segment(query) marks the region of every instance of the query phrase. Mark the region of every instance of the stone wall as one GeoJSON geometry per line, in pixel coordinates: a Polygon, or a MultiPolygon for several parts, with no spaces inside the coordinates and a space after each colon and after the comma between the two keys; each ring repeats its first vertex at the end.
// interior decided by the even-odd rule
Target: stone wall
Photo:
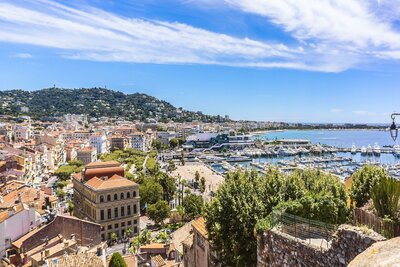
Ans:
{"type": "Polygon", "coordinates": [[[276,229],[270,230],[257,237],[257,254],[258,260],[257,266],[261,267],[268,266],[272,267],[277,266],[281,267],[304,266],[345,266],[360,253],[376,242],[384,240],[382,236],[372,231],[365,233],[356,227],[342,224],[334,235],[329,248],[311,245],[310,243],[281,232],[276,229]]]}

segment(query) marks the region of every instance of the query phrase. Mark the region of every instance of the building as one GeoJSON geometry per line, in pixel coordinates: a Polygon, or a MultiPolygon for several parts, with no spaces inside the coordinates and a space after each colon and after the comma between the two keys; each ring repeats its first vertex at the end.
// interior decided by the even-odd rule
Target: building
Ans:
{"type": "Polygon", "coordinates": [[[96,148],[92,147],[84,147],[76,150],[76,159],[80,161],[85,165],[89,163],[94,162],[97,160],[97,152],[96,148]]]}
{"type": "Polygon", "coordinates": [[[129,138],[122,136],[112,136],[110,140],[110,149],[118,149],[122,150],[128,148],[129,146],[129,138]]]}
{"type": "Polygon", "coordinates": [[[137,133],[130,134],[129,136],[131,148],[143,151],[146,151],[147,148],[146,135],[140,132],[135,132],[137,133]]]}
{"type": "Polygon", "coordinates": [[[128,228],[135,235],[139,233],[140,204],[139,191],[139,185],[133,182],[124,177],[124,168],[117,162],[95,162],[86,165],[82,172],[73,176],[74,194],[74,204],[75,208],[74,215],[80,218],[85,218],[101,225],[101,236],[102,240],[107,240],[111,239],[111,234],[114,233],[119,237],[124,236],[128,228]]]}
{"type": "Polygon", "coordinates": [[[94,135],[91,135],[89,139],[90,146],[96,148],[98,154],[100,154],[108,152],[107,145],[107,140],[106,136],[98,134],[94,135]]]}
{"type": "Polygon", "coordinates": [[[11,208],[0,212],[0,259],[4,256],[8,257],[7,253],[7,249],[11,248],[11,244],[16,240],[22,236],[26,234],[32,229],[37,226],[38,222],[35,215],[35,209],[33,205],[28,205],[20,203],[11,208]]]}
{"type": "Polygon", "coordinates": [[[208,267],[213,266],[211,259],[212,252],[211,251],[210,244],[208,240],[208,234],[206,228],[205,222],[203,217],[199,217],[192,223],[193,233],[193,240],[186,240],[182,242],[183,246],[183,261],[185,267],[208,267]]]}
{"type": "Polygon", "coordinates": [[[57,215],[53,221],[39,228],[34,229],[13,242],[12,243],[9,260],[17,266],[44,266],[47,259],[61,256],[67,254],[76,253],[78,247],[84,247],[93,248],[101,244],[100,235],[100,225],[95,223],[75,218],[77,217],[57,215]]]}

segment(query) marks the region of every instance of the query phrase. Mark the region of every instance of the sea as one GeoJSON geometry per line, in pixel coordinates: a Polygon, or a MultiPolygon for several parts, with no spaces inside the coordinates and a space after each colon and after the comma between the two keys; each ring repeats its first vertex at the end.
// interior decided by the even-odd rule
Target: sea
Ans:
{"type": "Polygon", "coordinates": [[[399,143],[398,142],[394,142],[390,135],[390,132],[381,130],[288,130],[284,131],[273,131],[258,135],[254,137],[264,140],[285,139],[305,139],[310,141],[315,144],[322,144],[344,148],[350,148],[353,144],[358,147],[366,146],[370,145],[373,146],[377,143],[380,147],[387,146],[392,146],[399,143]]]}

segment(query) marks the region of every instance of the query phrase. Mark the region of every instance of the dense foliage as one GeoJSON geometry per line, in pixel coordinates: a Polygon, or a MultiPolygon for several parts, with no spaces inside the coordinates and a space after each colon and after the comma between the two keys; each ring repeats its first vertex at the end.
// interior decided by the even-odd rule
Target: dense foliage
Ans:
{"type": "Polygon", "coordinates": [[[202,197],[192,193],[186,195],[183,200],[182,206],[184,210],[184,215],[185,219],[189,221],[194,219],[202,214],[204,207],[204,203],[202,197]]]}
{"type": "Polygon", "coordinates": [[[386,172],[382,167],[371,165],[366,165],[352,175],[352,186],[350,190],[350,198],[352,202],[357,207],[361,207],[365,205],[371,198],[372,189],[380,179],[384,178],[388,178],[388,174],[386,172]]]}
{"type": "Polygon", "coordinates": [[[217,263],[223,266],[256,266],[256,239],[254,233],[256,224],[268,217],[272,210],[279,208],[300,216],[329,223],[343,223],[347,218],[346,194],[344,187],[336,177],[316,170],[298,170],[289,175],[282,174],[272,168],[264,177],[259,175],[255,172],[239,172],[228,174],[225,181],[216,193],[215,198],[207,207],[205,216],[207,229],[214,250],[219,252],[217,263]]]}
{"type": "Polygon", "coordinates": [[[129,94],[125,94],[121,92],[100,88],[65,89],[57,88],[50,88],[35,91],[13,90],[0,92],[0,112],[5,115],[28,115],[34,118],[46,118],[51,114],[54,116],[61,116],[65,114],[86,114],[92,117],[103,117],[101,116],[124,118],[131,120],[139,120],[144,121],[155,118],[166,122],[170,120],[181,122],[197,120],[207,122],[225,121],[224,117],[204,115],[200,112],[194,112],[186,111],[180,108],[178,109],[167,102],[148,95],[139,93],[129,94]],[[27,112],[22,112],[22,107],[26,107],[30,110],[27,112]]]}
{"type": "Polygon", "coordinates": [[[110,260],[109,267],[126,267],[127,265],[125,261],[121,255],[120,253],[116,252],[114,253],[113,253],[111,258],[110,260]]]}
{"type": "Polygon", "coordinates": [[[164,220],[169,217],[170,208],[168,202],[162,200],[158,200],[155,204],[150,204],[147,209],[147,213],[149,218],[155,222],[157,224],[163,223],[164,220]]]}
{"type": "Polygon", "coordinates": [[[374,207],[379,217],[385,218],[396,219],[399,208],[400,192],[400,182],[392,178],[388,177],[382,177],[375,185],[372,190],[371,195],[373,201],[374,207]]]}

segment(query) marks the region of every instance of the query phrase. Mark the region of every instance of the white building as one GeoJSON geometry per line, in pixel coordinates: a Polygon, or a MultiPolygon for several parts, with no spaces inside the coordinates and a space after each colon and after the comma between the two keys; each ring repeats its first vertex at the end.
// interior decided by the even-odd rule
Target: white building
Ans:
{"type": "Polygon", "coordinates": [[[15,125],[14,128],[15,139],[18,140],[27,140],[31,138],[32,133],[31,126],[29,125],[15,125]]]}
{"type": "Polygon", "coordinates": [[[146,135],[140,132],[129,134],[130,144],[133,149],[141,150],[142,151],[146,151],[147,149],[146,135]]]}
{"type": "Polygon", "coordinates": [[[106,136],[96,134],[98,135],[91,135],[89,139],[90,146],[96,148],[98,154],[107,153],[108,151],[107,144],[107,140],[106,136]]]}
{"type": "Polygon", "coordinates": [[[0,258],[6,255],[6,250],[11,247],[12,242],[13,242],[21,237],[37,226],[40,221],[36,220],[35,209],[33,206],[29,206],[25,204],[17,204],[13,209],[7,210],[0,212],[0,258]]]}

